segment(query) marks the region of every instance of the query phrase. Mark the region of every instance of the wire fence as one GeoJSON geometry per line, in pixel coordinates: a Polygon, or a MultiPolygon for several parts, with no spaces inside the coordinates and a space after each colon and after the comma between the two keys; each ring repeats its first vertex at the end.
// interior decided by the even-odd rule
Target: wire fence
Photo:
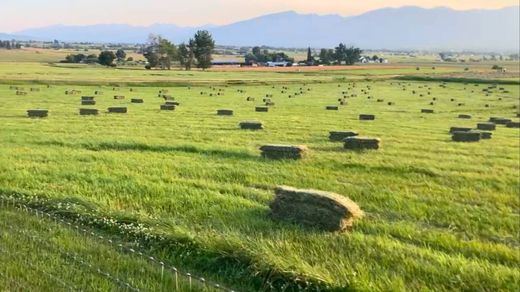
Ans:
{"type": "MultiPolygon", "coordinates": [[[[86,238],[83,242],[95,249],[95,244],[101,244],[107,247],[117,254],[116,263],[124,256],[135,258],[153,267],[159,275],[154,287],[161,287],[163,291],[196,290],[235,292],[235,291],[219,283],[180,269],[164,260],[155,257],[134,247],[129,247],[127,242],[116,239],[106,237],[92,228],[63,218],[58,215],[37,209],[14,199],[0,196],[0,207],[4,210],[11,210],[28,215],[41,223],[40,231],[55,232],[61,228],[65,228],[79,236],[86,238]]],[[[145,280],[139,279],[138,275],[141,271],[131,271],[125,270],[121,267],[116,267],[119,276],[97,265],[100,260],[93,257],[87,260],[85,255],[70,251],[47,238],[41,237],[38,232],[34,232],[34,225],[27,229],[23,229],[8,222],[2,221],[0,225],[11,237],[14,235],[18,236],[31,244],[31,248],[45,249],[48,254],[57,254],[72,269],[76,269],[76,274],[92,273],[115,285],[119,290],[130,291],[144,291],[148,290],[145,284],[139,287],[131,282],[141,283],[145,280]]],[[[14,251],[6,246],[2,246],[0,240],[0,253],[6,254],[53,282],[68,291],[79,291],[83,290],[64,279],[58,274],[48,272],[38,267],[26,253],[14,251]]],[[[7,272],[0,270],[0,277],[4,279],[19,290],[27,291],[25,284],[13,282],[7,272]]]]}

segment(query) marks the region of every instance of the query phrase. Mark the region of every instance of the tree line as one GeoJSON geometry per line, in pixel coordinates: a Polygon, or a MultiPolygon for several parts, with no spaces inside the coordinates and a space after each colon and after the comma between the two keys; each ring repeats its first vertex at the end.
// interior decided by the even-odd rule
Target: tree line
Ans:
{"type": "MultiPolygon", "coordinates": [[[[319,64],[328,65],[338,64],[352,65],[359,61],[360,58],[363,51],[360,49],[352,46],[348,48],[345,44],[341,43],[333,49],[321,49],[319,55],[313,55],[310,47],[307,51],[307,57],[304,63],[307,65],[315,65],[319,64]]],[[[292,58],[283,52],[271,52],[266,49],[262,49],[261,47],[255,46],[251,52],[245,54],[245,64],[275,62],[287,62],[290,64],[294,63],[294,58],[292,58]]]]}
{"type": "Polygon", "coordinates": [[[98,55],[94,54],[86,55],[81,53],[79,54],[70,54],[66,56],[65,60],[61,61],[63,63],[77,63],[94,64],[96,63],[107,66],[115,66],[114,62],[116,59],[119,64],[125,61],[133,61],[132,57],[126,59],[126,52],[120,48],[116,53],[107,50],[103,51],[98,55]]]}
{"type": "Polygon", "coordinates": [[[145,48],[143,54],[147,61],[146,69],[158,68],[170,70],[173,62],[179,62],[181,66],[188,70],[195,66],[198,68],[206,69],[211,67],[212,55],[215,45],[212,35],[207,30],[198,30],[195,34],[187,43],[182,43],[177,46],[168,40],[158,35],[151,35],[145,48]]]}
{"type": "MultiPolygon", "coordinates": [[[[187,44],[183,43],[177,46],[168,40],[158,35],[150,35],[146,46],[142,49],[142,53],[147,61],[145,68],[148,69],[157,68],[170,70],[173,63],[177,62],[188,71],[194,66],[204,69],[211,68],[212,54],[215,47],[215,43],[210,33],[204,29],[196,32],[193,38],[191,38],[187,44]]],[[[126,59],[126,54],[124,50],[120,49],[115,52],[108,50],[104,50],[98,55],[72,54],[68,55],[61,63],[84,63],[91,64],[96,63],[107,66],[116,66],[115,62],[122,63],[125,61],[134,61],[131,57],[126,59]]]]}

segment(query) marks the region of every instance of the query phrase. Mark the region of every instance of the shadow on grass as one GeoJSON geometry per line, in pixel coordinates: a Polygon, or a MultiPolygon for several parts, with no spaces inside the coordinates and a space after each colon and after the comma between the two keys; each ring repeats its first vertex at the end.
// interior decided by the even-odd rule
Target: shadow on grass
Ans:
{"type": "Polygon", "coordinates": [[[197,154],[222,158],[248,160],[261,161],[261,157],[244,151],[238,151],[218,149],[205,149],[191,145],[177,145],[173,146],[165,145],[151,145],[142,143],[126,142],[106,142],[95,144],[86,143],[80,144],[73,144],[56,141],[37,142],[36,144],[46,146],[55,146],[73,148],[80,148],[93,151],[128,151],[151,152],[157,153],[178,152],[197,154]]]}

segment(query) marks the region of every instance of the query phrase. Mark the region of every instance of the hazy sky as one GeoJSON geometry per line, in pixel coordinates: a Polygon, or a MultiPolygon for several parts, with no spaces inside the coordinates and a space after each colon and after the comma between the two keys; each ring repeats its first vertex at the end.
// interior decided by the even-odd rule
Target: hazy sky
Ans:
{"type": "Polygon", "coordinates": [[[513,5],[518,5],[518,0],[285,0],[187,0],[182,1],[172,0],[0,0],[0,32],[15,32],[22,29],[58,24],[76,24],[123,23],[139,25],[147,25],[155,23],[171,23],[186,26],[209,24],[225,24],[258,16],[269,13],[290,10],[305,13],[356,15],[370,10],[387,7],[396,7],[410,5],[425,7],[445,6],[460,10],[488,8],[500,8],[513,5]]]}

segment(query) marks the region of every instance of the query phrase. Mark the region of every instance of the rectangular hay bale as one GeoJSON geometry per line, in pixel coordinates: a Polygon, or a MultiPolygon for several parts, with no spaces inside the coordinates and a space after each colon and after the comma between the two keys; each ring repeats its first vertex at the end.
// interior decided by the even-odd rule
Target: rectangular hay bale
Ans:
{"type": "Polygon", "coordinates": [[[284,145],[271,144],[267,145],[264,145],[260,147],[262,157],[266,158],[275,159],[299,159],[303,158],[306,151],[307,151],[307,147],[303,145],[295,145],[297,146],[289,145],[284,145]]]}
{"type": "Polygon", "coordinates": [[[259,121],[243,121],[239,123],[239,125],[241,129],[258,130],[263,129],[263,123],[259,121]]]}
{"type": "Polygon", "coordinates": [[[108,110],[109,113],[127,113],[127,107],[109,107],[108,110]]]}
{"type": "Polygon", "coordinates": [[[376,150],[380,148],[380,141],[382,141],[378,138],[366,137],[353,136],[355,137],[348,137],[344,139],[343,140],[345,149],[356,150],[365,150],[363,149],[372,150],[376,150]]]}
{"type": "Polygon", "coordinates": [[[82,115],[98,115],[98,110],[96,109],[80,108],[79,110],[79,114],[82,115]]]}
{"type": "Polygon", "coordinates": [[[36,117],[40,118],[47,117],[48,115],[48,110],[44,109],[34,109],[32,110],[27,110],[28,117],[36,117]]]}
{"type": "Polygon", "coordinates": [[[486,123],[478,123],[477,125],[477,129],[479,130],[492,131],[496,129],[496,124],[494,123],[488,122],[484,122],[486,123]]]}
{"type": "Polygon", "coordinates": [[[160,105],[160,110],[167,110],[171,111],[175,110],[176,106],[172,104],[164,104],[160,105]]]}
{"type": "Polygon", "coordinates": [[[354,221],[362,217],[363,213],[359,206],[347,197],[337,194],[323,191],[298,189],[285,186],[280,186],[275,189],[275,198],[270,204],[270,216],[275,220],[285,221],[290,223],[299,224],[303,226],[331,232],[340,232],[349,230],[352,228],[354,221]]]}
{"type": "Polygon", "coordinates": [[[456,142],[476,142],[480,141],[481,137],[481,133],[478,131],[456,131],[452,133],[452,140],[456,142]]]}
{"type": "Polygon", "coordinates": [[[227,109],[221,109],[217,110],[217,115],[222,116],[232,116],[233,114],[233,110],[227,109]]]}
{"type": "Polygon", "coordinates": [[[256,108],[255,106],[255,111],[258,112],[268,112],[269,108],[266,106],[257,106],[256,108]]]}
{"type": "Polygon", "coordinates": [[[359,120],[375,120],[375,115],[371,114],[360,114],[359,116],[359,120]]]}

